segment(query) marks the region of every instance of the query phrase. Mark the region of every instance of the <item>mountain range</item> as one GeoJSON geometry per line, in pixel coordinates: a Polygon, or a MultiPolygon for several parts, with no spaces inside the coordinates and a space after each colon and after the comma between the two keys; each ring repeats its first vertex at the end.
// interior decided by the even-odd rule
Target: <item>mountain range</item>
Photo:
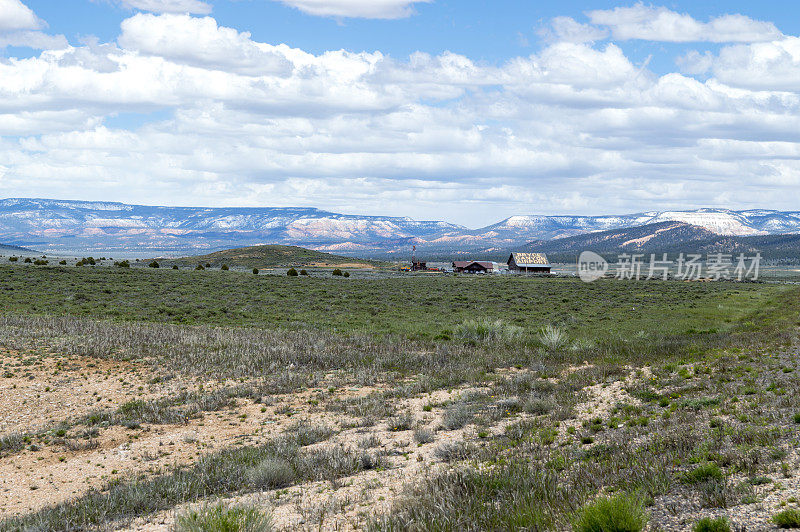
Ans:
{"type": "Polygon", "coordinates": [[[413,244],[423,254],[492,253],[534,242],[543,242],[612,230],[629,229],[666,222],[679,222],[700,228],[716,236],[741,237],[800,233],[800,212],[711,209],[648,212],[624,215],[598,216],[512,216],[490,226],[474,229],[443,221],[419,221],[404,217],[346,215],[310,208],[222,208],[146,206],[107,202],[15,198],[0,200],[0,242],[55,253],[68,254],[98,252],[137,255],[165,255],[196,254],[237,247],[267,244],[284,244],[365,257],[405,257],[413,244]]]}
{"type": "Polygon", "coordinates": [[[655,223],[636,227],[610,230],[551,240],[541,240],[530,242],[519,249],[546,253],[550,261],[558,263],[574,262],[582,251],[590,250],[612,259],[620,253],[660,254],[667,253],[671,256],[679,254],[697,253],[704,255],[719,253],[735,255],[742,253],[749,257],[757,252],[761,253],[763,258],[778,261],[796,261],[800,256],[800,234],[787,234],[744,236],[720,235],[701,227],[681,222],[672,221],[655,223]]]}

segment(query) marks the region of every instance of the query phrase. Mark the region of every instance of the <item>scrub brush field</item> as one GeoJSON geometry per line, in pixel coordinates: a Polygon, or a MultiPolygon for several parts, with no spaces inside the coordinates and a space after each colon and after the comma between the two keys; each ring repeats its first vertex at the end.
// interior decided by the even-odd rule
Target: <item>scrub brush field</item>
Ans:
{"type": "Polygon", "coordinates": [[[293,277],[234,271],[6,266],[0,272],[0,530],[632,530],[765,530],[800,526],[800,406],[798,369],[800,288],[791,284],[602,280],[588,285],[575,279],[473,276],[346,278],[321,274],[293,277]]]}

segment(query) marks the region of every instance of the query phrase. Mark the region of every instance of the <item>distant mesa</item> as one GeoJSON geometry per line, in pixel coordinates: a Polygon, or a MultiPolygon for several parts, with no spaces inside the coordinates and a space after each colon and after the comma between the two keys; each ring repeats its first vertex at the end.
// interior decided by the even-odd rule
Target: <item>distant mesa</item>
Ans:
{"type": "Polygon", "coordinates": [[[313,208],[223,208],[146,206],[117,203],[24,198],[0,200],[0,240],[9,244],[34,248],[46,253],[79,255],[105,253],[114,256],[187,256],[267,243],[301,247],[322,252],[369,258],[406,259],[410,247],[415,244],[421,255],[454,258],[466,255],[488,257],[489,251],[520,250],[526,242],[549,242],[609,231],[625,231],[660,223],[681,223],[724,237],[760,237],[800,233],[800,211],[700,209],[681,211],[651,211],[633,214],[598,216],[573,216],[515,215],[485,227],[475,229],[437,220],[421,221],[403,217],[346,215],[313,208]]]}

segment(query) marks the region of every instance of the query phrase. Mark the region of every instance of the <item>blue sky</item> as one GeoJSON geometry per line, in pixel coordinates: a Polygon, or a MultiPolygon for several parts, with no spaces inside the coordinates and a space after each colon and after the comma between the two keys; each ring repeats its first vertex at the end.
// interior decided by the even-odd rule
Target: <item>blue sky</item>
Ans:
{"type": "Polygon", "coordinates": [[[91,199],[172,205],[313,206],[341,212],[439,218],[478,227],[513,214],[599,214],[704,207],[800,209],[794,192],[800,184],[800,96],[800,18],[794,5],[780,2],[662,2],[330,0],[0,0],[0,195],[91,199]]]}
{"type": "MultiPolygon", "coordinates": [[[[554,17],[567,16],[586,22],[584,12],[634,4],[609,1],[590,2],[573,0],[554,2],[511,0],[439,0],[432,3],[414,4],[415,16],[386,20],[313,16],[281,3],[267,0],[214,0],[212,14],[219,24],[252,33],[254,41],[284,43],[315,53],[344,48],[351,51],[380,51],[400,58],[419,50],[435,54],[450,50],[480,61],[498,62],[539,49],[544,44],[536,33],[554,17]]],[[[50,32],[63,34],[72,42],[78,42],[82,37],[93,35],[104,41],[113,41],[119,33],[119,25],[132,11],[108,0],[74,0],[67,2],[51,0],[30,0],[25,3],[48,23],[50,32]]],[[[719,2],[665,2],[658,4],[702,20],[728,13],[740,13],[755,19],[773,21],[783,33],[800,35],[800,18],[797,5],[790,2],[760,2],[729,0],[721,11],[719,2]]],[[[643,59],[654,53],[653,66],[663,73],[674,67],[673,55],[692,47],[692,43],[668,46],[644,41],[623,43],[625,52],[643,59]]]]}

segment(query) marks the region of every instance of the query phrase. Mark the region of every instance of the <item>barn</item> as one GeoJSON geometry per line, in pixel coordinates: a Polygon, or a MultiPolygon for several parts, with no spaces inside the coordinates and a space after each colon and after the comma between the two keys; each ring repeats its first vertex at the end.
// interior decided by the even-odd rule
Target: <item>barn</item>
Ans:
{"type": "Polygon", "coordinates": [[[453,261],[452,265],[454,272],[459,273],[463,273],[466,269],[473,261],[453,261]]]}
{"type": "Polygon", "coordinates": [[[452,264],[454,271],[458,273],[497,273],[500,269],[497,263],[489,261],[454,261],[452,264]]]}
{"type": "Polygon", "coordinates": [[[496,263],[488,261],[474,261],[465,268],[466,273],[492,273],[497,271],[496,263]]]}
{"type": "Polygon", "coordinates": [[[541,253],[517,252],[512,252],[508,260],[508,265],[509,271],[516,273],[530,273],[549,274],[551,271],[551,267],[545,254],[541,253]]]}

